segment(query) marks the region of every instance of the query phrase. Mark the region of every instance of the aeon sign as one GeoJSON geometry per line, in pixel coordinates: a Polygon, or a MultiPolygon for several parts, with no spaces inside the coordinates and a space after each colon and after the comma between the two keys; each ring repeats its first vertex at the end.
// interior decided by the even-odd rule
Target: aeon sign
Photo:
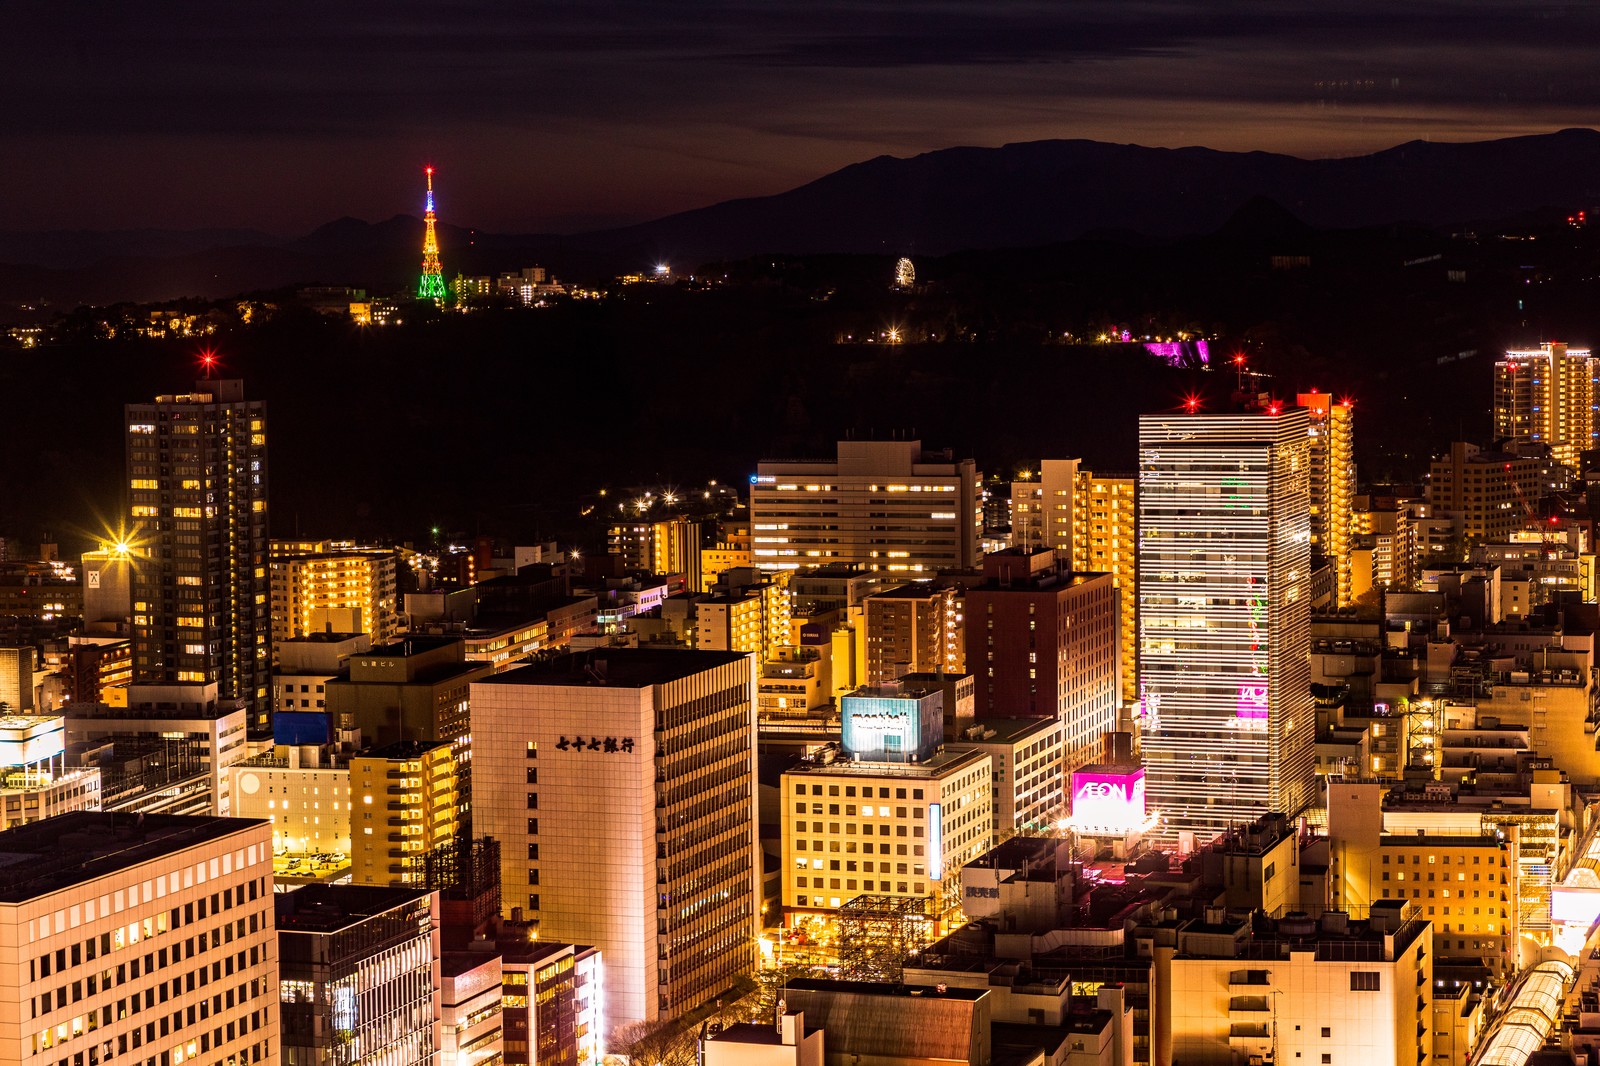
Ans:
{"type": "Polygon", "coordinates": [[[1146,821],[1144,768],[1091,768],[1072,774],[1072,822],[1079,832],[1123,833],[1142,828],[1146,821]]]}

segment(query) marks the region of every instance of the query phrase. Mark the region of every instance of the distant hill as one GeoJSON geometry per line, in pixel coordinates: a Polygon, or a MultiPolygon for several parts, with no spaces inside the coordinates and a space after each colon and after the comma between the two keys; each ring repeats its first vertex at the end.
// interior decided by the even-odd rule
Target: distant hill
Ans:
{"type": "MultiPolygon", "coordinates": [[[[1236,153],[1200,148],[1164,149],[1081,140],[1038,141],[993,148],[957,147],[906,158],[882,157],[858,163],[779,195],[730,201],[625,228],[566,236],[489,234],[441,226],[447,272],[486,272],[539,262],[569,276],[593,276],[639,267],[662,257],[678,265],[772,253],[941,254],[957,250],[1036,247],[1093,235],[1130,234],[1163,239],[1214,232],[1231,223],[1249,233],[1364,227],[1402,222],[1441,227],[1517,217],[1551,217],[1600,203],[1600,131],[1570,128],[1555,133],[1470,143],[1411,142],[1370,155],[1318,161],[1262,152],[1236,153]]],[[[409,284],[421,239],[420,220],[400,215],[378,224],[343,218],[294,241],[243,231],[12,234],[1,247],[30,253],[0,267],[0,302],[47,301],[58,304],[208,296],[301,283],[353,284],[386,292],[409,284]]]]}

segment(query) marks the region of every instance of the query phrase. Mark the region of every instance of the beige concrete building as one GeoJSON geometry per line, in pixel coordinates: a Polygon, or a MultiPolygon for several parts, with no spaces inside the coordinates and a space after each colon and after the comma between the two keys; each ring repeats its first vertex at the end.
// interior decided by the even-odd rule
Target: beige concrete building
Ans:
{"type": "Polygon", "coordinates": [[[1284,917],[1270,930],[1253,931],[1249,918],[1229,918],[1220,910],[1179,927],[1170,964],[1169,1026],[1173,1062],[1191,1066],[1230,1066],[1260,1055],[1281,1062],[1409,1066],[1432,1062],[1432,929],[1411,904],[1376,905],[1368,922],[1351,922],[1340,912],[1329,912],[1319,921],[1302,916],[1284,917]]]}
{"type": "Polygon", "coordinates": [[[0,1061],[11,1063],[196,1061],[235,1065],[279,1062],[279,990],[269,831],[265,823],[242,819],[148,815],[139,820],[97,812],[76,812],[0,833],[0,1061]],[[198,956],[189,949],[198,942],[212,948],[198,956]]]}
{"type": "Polygon", "coordinates": [[[782,775],[780,791],[782,818],[782,902],[787,922],[811,914],[831,915],[857,895],[875,895],[926,898],[929,914],[937,918],[954,910],[961,903],[960,868],[988,849],[994,836],[992,757],[977,750],[951,750],[914,764],[873,762],[815,762],[800,765],[782,775]]]}
{"type": "Polygon", "coordinates": [[[788,570],[831,563],[854,563],[870,569],[930,576],[940,570],[969,569],[977,564],[981,513],[978,503],[981,478],[972,459],[956,460],[948,453],[925,453],[919,440],[839,441],[835,460],[794,461],[761,460],[750,484],[750,511],[755,565],[764,570],[788,570]]]}
{"type": "Polygon", "coordinates": [[[284,747],[247,760],[229,769],[235,816],[270,821],[274,854],[297,856],[332,854],[348,857],[351,853],[351,795],[349,766],[344,763],[303,762],[300,748],[284,747]]]}
{"type": "Polygon", "coordinates": [[[424,857],[435,848],[453,841],[456,835],[458,811],[457,768],[449,742],[402,741],[352,755],[349,766],[349,799],[351,830],[351,876],[353,884],[422,886],[424,879],[424,857]]]}
{"type": "Polygon", "coordinates": [[[474,832],[501,841],[503,907],[522,911],[537,927],[539,940],[593,945],[605,956],[606,1026],[677,1016],[721,994],[753,968],[761,876],[755,836],[755,726],[753,661],[739,653],[677,650],[604,649],[510,670],[472,685],[472,731],[476,746],[474,832]]]}
{"type": "Polygon", "coordinates": [[[994,842],[1018,833],[1041,834],[1052,830],[1066,814],[1064,725],[1055,719],[969,719],[954,740],[955,747],[968,748],[990,755],[992,767],[994,842]]]}

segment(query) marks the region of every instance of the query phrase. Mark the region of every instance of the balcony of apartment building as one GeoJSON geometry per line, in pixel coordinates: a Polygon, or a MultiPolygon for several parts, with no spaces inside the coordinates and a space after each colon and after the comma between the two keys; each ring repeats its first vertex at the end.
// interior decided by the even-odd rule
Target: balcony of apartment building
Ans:
{"type": "Polygon", "coordinates": [[[1442,767],[1446,770],[1475,771],[1481,770],[1508,773],[1517,772],[1519,753],[1530,750],[1529,730],[1522,726],[1483,723],[1468,728],[1452,729],[1447,727],[1442,734],[1439,746],[1442,767]]]}

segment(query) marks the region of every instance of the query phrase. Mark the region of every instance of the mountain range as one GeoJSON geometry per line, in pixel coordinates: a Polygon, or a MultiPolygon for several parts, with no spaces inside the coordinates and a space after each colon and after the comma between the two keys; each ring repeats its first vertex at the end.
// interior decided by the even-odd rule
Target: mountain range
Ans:
{"type": "MultiPolygon", "coordinates": [[[[1086,238],[1162,240],[1217,232],[1253,201],[1270,200],[1291,220],[1319,229],[1349,229],[1400,223],[1456,228],[1521,219],[1552,221],[1600,202],[1600,131],[1568,129],[1548,134],[1466,143],[1413,141],[1369,155],[1313,160],[1262,152],[1226,152],[1197,147],[1168,149],[1080,140],[1035,141],[993,148],[955,147],[907,158],[883,156],[852,165],[779,195],[734,200],[619,229],[569,235],[488,233],[440,224],[446,272],[485,273],[542,263],[562,277],[596,278],[666,260],[680,267],[763,254],[939,255],[960,250],[1037,247],[1086,238]]],[[[13,261],[0,264],[0,304],[73,304],[207,297],[300,284],[344,284],[382,292],[405,289],[416,274],[423,225],[416,217],[398,216],[375,224],[345,217],[292,240],[246,230],[78,232],[17,232],[0,236],[13,261]]]]}

